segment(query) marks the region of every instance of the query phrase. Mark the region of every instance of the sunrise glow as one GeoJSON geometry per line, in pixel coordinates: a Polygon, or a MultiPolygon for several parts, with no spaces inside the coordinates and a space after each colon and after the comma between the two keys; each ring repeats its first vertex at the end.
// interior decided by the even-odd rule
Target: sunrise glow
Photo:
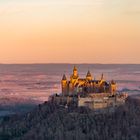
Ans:
{"type": "Polygon", "coordinates": [[[140,61],[140,1],[138,0],[2,0],[0,3],[0,63],[139,63],[140,61]]]}

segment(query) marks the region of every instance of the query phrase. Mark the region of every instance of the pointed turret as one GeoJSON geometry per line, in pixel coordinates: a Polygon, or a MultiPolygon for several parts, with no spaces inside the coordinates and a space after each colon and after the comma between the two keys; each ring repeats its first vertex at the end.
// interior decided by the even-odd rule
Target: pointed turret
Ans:
{"type": "Polygon", "coordinates": [[[76,67],[77,66],[74,66],[73,71],[73,76],[74,80],[76,78],[78,78],[78,71],[76,67]]]}
{"type": "Polygon", "coordinates": [[[62,88],[62,92],[63,96],[67,95],[68,93],[68,88],[66,75],[64,74],[62,78],[61,84],[62,88]]]}
{"type": "Polygon", "coordinates": [[[89,70],[88,71],[86,77],[87,80],[92,80],[92,76],[89,70]]]}
{"type": "Polygon", "coordinates": [[[91,77],[91,74],[89,70],[88,69],[87,76],[87,77],[91,77]]]}
{"type": "Polygon", "coordinates": [[[111,84],[115,85],[117,83],[113,80],[112,79],[111,84]]]}
{"type": "Polygon", "coordinates": [[[110,92],[114,95],[115,94],[117,89],[116,83],[113,79],[110,83],[110,92]]]}
{"type": "Polygon", "coordinates": [[[75,67],[74,65],[73,71],[77,71],[76,65],[75,67]]]}
{"type": "Polygon", "coordinates": [[[62,78],[62,80],[67,80],[65,73],[62,78]]]}
{"type": "Polygon", "coordinates": [[[101,79],[103,82],[104,80],[104,74],[102,72],[101,79]]]}

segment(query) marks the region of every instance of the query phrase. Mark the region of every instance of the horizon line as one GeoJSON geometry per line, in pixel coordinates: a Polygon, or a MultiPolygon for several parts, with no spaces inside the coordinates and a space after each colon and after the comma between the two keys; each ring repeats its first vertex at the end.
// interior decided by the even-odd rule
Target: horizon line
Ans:
{"type": "Polygon", "coordinates": [[[49,64],[54,65],[140,65],[140,63],[0,63],[0,65],[51,65],[49,64]]]}

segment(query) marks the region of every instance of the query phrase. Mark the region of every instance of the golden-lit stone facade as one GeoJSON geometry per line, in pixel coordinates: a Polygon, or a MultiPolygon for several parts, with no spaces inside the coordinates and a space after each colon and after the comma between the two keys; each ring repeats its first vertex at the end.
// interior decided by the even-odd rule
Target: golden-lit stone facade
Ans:
{"type": "Polygon", "coordinates": [[[67,80],[66,76],[64,74],[61,82],[62,88],[62,93],[64,96],[71,95],[83,94],[96,93],[111,93],[112,95],[116,93],[116,84],[113,80],[110,82],[105,81],[103,73],[101,76],[100,80],[95,80],[92,76],[90,72],[91,71],[88,71],[86,77],[84,78],[80,78],[78,74],[78,71],[76,67],[74,67],[73,72],[74,73],[70,76],[70,80],[67,80]]]}

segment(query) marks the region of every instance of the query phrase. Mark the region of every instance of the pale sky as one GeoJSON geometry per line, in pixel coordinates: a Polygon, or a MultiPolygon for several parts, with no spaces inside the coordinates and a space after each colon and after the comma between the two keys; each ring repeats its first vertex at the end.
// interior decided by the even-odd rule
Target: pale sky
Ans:
{"type": "Polygon", "coordinates": [[[0,0],[0,63],[136,63],[140,64],[140,0],[0,0]]]}

